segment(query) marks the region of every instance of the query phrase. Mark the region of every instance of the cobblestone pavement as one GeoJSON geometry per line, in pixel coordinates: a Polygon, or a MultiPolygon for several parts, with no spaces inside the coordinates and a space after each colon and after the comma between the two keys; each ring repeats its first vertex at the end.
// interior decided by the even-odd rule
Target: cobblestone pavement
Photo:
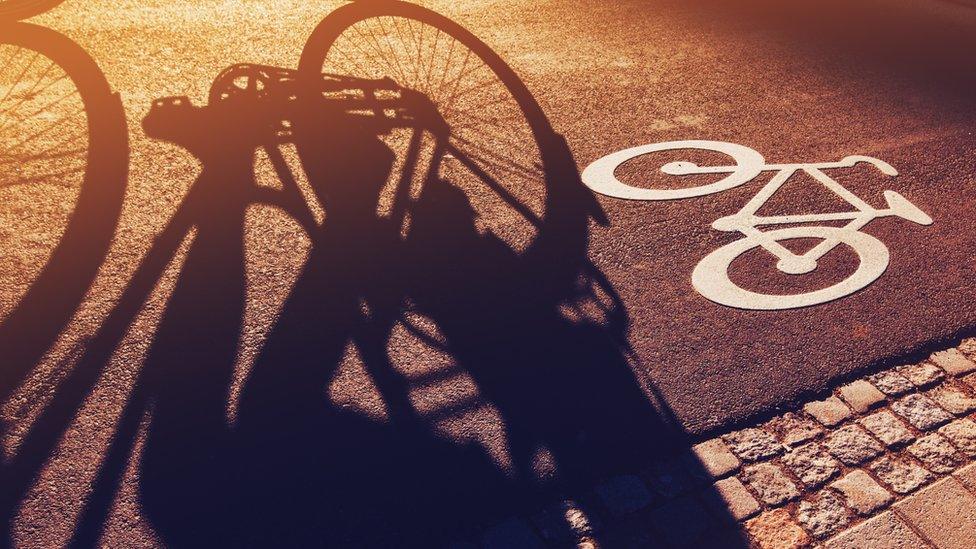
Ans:
{"type": "Polygon", "coordinates": [[[830,395],[756,425],[700,442],[685,453],[635,472],[607,479],[580,501],[558,501],[530,516],[512,518],[485,531],[481,539],[457,545],[493,547],[752,547],[765,549],[805,547],[840,548],[976,548],[976,337],[934,354],[923,362],[888,368],[836,388],[830,395]]]}

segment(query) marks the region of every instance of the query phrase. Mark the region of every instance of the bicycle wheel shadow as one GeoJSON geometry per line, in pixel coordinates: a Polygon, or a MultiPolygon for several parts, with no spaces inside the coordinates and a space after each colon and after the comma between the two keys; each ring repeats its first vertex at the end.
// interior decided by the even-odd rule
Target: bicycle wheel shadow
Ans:
{"type": "MultiPolygon", "coordinates": [[[[35,95],[7,93],[2,103],[4,107],[3,138],[10,139],[14,131],[15,144],[3,152],[3,163],[18,165],[29,175],[28,165],[37,164],[50,170],[51,174],[38,174],[33,182],[39,185],[51,183],[50,178],[61,179],[68,183],[79,172],[81,188],[60,237],[51,250],[44,266],[30,281],[26,289],[0,324],[0,353],[4,358],[0,374],[0,401],[6,400],[49,350],[63,331],[93,283],[98,269],[107,257],[120,216],[127,180],[129,147],[125,115],[118,97],[112,93],[106,78],[94,61],[77,43],[55,31],[26,23],[2,24],[2,44],[15,46],[49,58],[52,64],[46,72],[36,74],[38,81],[23,83],[35,95]],[[74,150],[74,141],[60,141],[62,134],[77,130],[68,116],[60,120],[58,110],[39,110],[31,116],[43,116],[47,126],[42,133],[26,124],[31,120],[25,115],[52,99],[51,94],[64,89],[53,87],[60,70],[76,88],[76,94],[61,95],[59,103],[70,104],[74,96],[80,99],[88,132],[77,141],[87,140],[87,150],[74,150]],[[50,141],[56,141],[57,149],[51,149],[50,141]]],[[[19,56],[10,55],[5,70],[19,74],[21,79],[30,77],[29,56],[17,63],[19,56]]],[[[31,181],[18,181],[20,170],[9,170],[0,186],[2,190],[30,187],[31,181]]],[[[23,206],[16,194],[5,194],[6,208],[24,208],[20,215],[31,216],[31,205],[23,206]]],[[[17,253],[30,254],[30,250],[6,249],[12,261],[18,260],[17,253]]],[[[48,227],[30,227],[38,234],[46,234],[48,227]]],[[[49,218],[37,214],[41,224],[49,218]]]]}

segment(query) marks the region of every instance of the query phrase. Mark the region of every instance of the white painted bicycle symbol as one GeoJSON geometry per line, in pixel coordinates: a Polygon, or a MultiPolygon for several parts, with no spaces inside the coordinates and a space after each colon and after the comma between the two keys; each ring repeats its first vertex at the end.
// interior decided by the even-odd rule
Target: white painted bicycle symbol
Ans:
{"type": "Polygon", "coordinates": [[[876,209],[826,174],[825,169],[850,168],[860,163],[869,163],[888,176],[897,176],[897,171],[886,162],[867,156],[849,156],[837,162],[782,164],[767,164],[760,153],[742,145],[715,141],[689,140],[659,143],[637,147],[613,153],[594,162],[583,172],[583,180],[593,191],[616,198],[654,201],[684,199],[717,193],[745,184],[767,170],[777,172],[770,180],[738,213],[717,220],[711,225],[716,230],[741,233],[744,238],[725,245],[709,254],[698,263],[692,274],[692,282],[697,291],[713,302],[741,309],[770,310],[792,309],[820,304],[853,294],[878,279],[889,266],[889,251],[883,242],[860,230],[876,218],[896,216],[921,225],[933,224],[931,218],[899,193],[889,190],[883,192],[888,208],[876,209]],[[810,273],[817,269],[819,259],[841,244],[849,246],[857,255],[859,263],[854,272],[845,279],[828,287],[804,293],[785,295],[762,294],[744,289],[730,279],[729,268],[736,258],[760,246],[776,257],[778,270],[791,276],[810,273]],[[724,153],[734,160],[734,165],[702,166],[689,162],[672,162],[660,167],[663,173],[675,176],[710,174],[727,174],[724,178],[714,183],[689,188],[657,189],[634,187],[620,181],[615,174],[616,169],[625,162],[648,153],[694,149],[724,153]],[[761,216],[756,213],[794,174],[802,170],[854,207],[851,211],[817,214],[761,216]],[[813,238],[822,241],[802,255],[793,252],[779,242],[798,238],[813,238]],[[759,230],[764,226],[823,223],[850,220],[845,226],[803,225],[771,230],[759,230]]]}

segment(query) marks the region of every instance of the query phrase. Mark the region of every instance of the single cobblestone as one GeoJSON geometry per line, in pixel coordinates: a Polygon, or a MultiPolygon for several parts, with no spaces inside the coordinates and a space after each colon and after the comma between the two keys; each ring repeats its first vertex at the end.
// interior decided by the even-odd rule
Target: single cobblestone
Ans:
{"type": "Polygon", "coordinates": [[[966,338],[961,341],[957,348],[965,355],[971,357],[976,356],[976,338],[966,338]]]}
{"type": "Polygon", "coordinates": [[[839,472],[841,464],[837,460],[824,450],[820,443],[809,443],[783,455],[783,462],[804,485],[811,488],[819,488],[839,472]]]}
{"type": "Polygon", "coordinates": [[[839,391],[842,398],[858,413],[864,413],[868,411],[872,408],[884,402],[885,398],[884,394],[867,381],[863,380],[858,380],[841,387],[839,391]]]}
{"type": "Polygon", "coordinates": [[[928,396],[934,400],[939,406],[951,413],[958,416],[963,416],[976,409],[976,400],[958,389],[947,384],[937,388],[929,392],[928,396]]]}
{"type": "Polygon", "coordinates": [[[845,498],[849,507],[861,515],[869,515],[893,502],[893,497],[871,477],[862,470],[855,470],[831,484],[832,488],[839,491],[845,498]]]}
{"type": "Polygon", "coordinates": [[[860,423],[878,439],[887,446],[892,447],[896,447],[911,442],[915,438],[913,433],[893,414],[890,411],[884,410],[861,419],[860,423]]]}
{"type": "Polygon", "coordinates": [[[753,541],[762,549],[791,549],[806,546],[810,540],[808,535],[793,519],[785,509],[776,509],[764,513],[746,523],[746,529],[753,541]]]}
{"type": "Polygon", "coordinates": [[[823,432],[823,428],[815,422],[791,412],[789,412],[771,420],[766,424],[766,428],[777,436],[780,442],[788,447],[792,447],[810,440],[818,436],[823,432]]]}
{"type": "Polygon", "coordinates": [[[921,438],[907,448],[909,452],[923,463],[929,469],[937,473],[946,473],[950,472],[960,465],[963,461],[956,451],[944,437],[936,433],[932,433],[921,438]]]}
{"type": "Polygon", "coordinates": [[[938,432],[944,436],[958,449],[965,454],[971,457],[976,457],[976,422],[969,419],[960,419],[940,428],[938,432]]]}
{"type": "Polygon", "coordinates": [[[976,371],[976,364],[957,349],[949,349],[947,350],[934,353],[929,357],[931,361],[951,375],[958,376],[976,371]]]}
{"type": "Polygon", "coordinates": [[[848,425],[827,436],[825,445],[829,452],[847,465],[858,465],[878,455],[883,451],[883,447],[860,427],[856,425],[848,425]]]}
{"type": "Polygon", "coordinates": [[[596,494],[605,508],[613,515],[617,517],[622,517],[635,512],[651,504],[652,496],[643,481],[635,475],[621,475],[607,480],[596,488],[596,494]]]}
{"type": "Polygon", "coordinates": [[[573,501],[563,501],[546,508],[541,512],[532,517],[532,522],[545,540],[553,542],[563,542],[579,540],[598,531],[598,524],[573,501]]]}
{"type": "Polygon", "coordinates": [[[757,514],[761,509],[760,504],[745,487],[740,480],[734,477],[730,477],[714,483],[711,493],[705,493],[705,501],[715,510],[717,515],[728,514],[736,521],[741,521],[757,514]]]}
{"type": "Polygon", "coordinates": [[[945,375],[938,367],[926,362],[916,364],[901,366],[896,370],[919,388],[926,388],[934,385],[944,379],[945,375]]]}
{"type": "Polygon", "coordinates": [[[722,439],[727,443],[734,453],[744,460],[749,461],[755,461],[773,456],[783,451],[783,447],[770,433],[758,428],[748,428],[723,436],[722,439]]]}
{"type": "Polygon", "coordinates": [[[783,472],[778,466],[770,463],[763,463],[744,467],[742,477],[767,505],[776,506],[796,498],[800,495],[795,485],[783,472]]]}
{"type": "Polygon", "coordinates": [[[840,534],[826,543],[822,548],[827,549],[920,549],[928,546],[925,541],[921,538],[900,518],[893,511],[887,511],[840,534]]]}
{"type": "Polygon", "coordinates": [[[801,502],[797,510],[797,521],[816,537],[822,539],[836,532],[849,523],[849,515],[840,498],[829,492],[822,492],[817,500],[801,502]]]}
{"type": "Polygon", "coordinates": [[[878,373],[868,377],[868,381],[875,385],[879,389],[886,394],[890,396],[900,396],[914,390],[914,385],[906,378],[893,370],[886,370],[888,371],[878,373]]]}
{"type": "Polygon", "coordinates": [[[707,473],[713,478],[719,478],[724,477],[734,472],[739,468],[740,462],[738,458],[731,452],[726,444],[720,439],[716,438],[697,445],[692,448],[693,453],[707,473]]]}
{"type": "Polygon", "coordinates": [[[711,484],[717,477],[713,476],[703,465],[697,456],[691,450],[683,453],[677,458],[673,460],[676,464],[686,475],[691,484],[692,488],[711,484]]]}
{"type": "Polygon", "coordinates": [[[828,427],[832,427],[842,422],[851,416],[851,410],[838,398],[833,396],[821,401],[816,401],[808,403],[803,407],[804,411],[812,416],[822,424],[828,427]]]}
{"type": "Polygon", "coordinates": [[[900,458],[885,456],[874,463],[868,468],[894,491],[900,494],[906,494],[914,491],[934,479],[933,475],[913,462],[900,458]]]}
{"type": "Polygon", "coordinates": [[[964,467],[953,473],[954,478],[955,477],[967,487],[976,494],[976,461],[964,467]]]}
{"type": "Polygon", "coordinates": [[[891,409],[904,418],[915,427],[922,430],[930,430],[952,420],[952,415],[940,408],[929,398],[919,394],[911,394],[892,404],[891,409]]]}

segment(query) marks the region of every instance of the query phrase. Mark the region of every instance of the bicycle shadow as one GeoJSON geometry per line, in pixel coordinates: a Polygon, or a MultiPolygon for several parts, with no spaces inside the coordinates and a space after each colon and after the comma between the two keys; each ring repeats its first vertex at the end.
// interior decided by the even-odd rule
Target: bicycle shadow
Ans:
{"type": "MultiPolygon", "coordinates": [[[[625,342],[627,318],[611,287],[587,261],[586,244],[591,205],[585,193],[549,191],[544,234],[528,250],[516,251],[500,238],[478,231],[470,198],[449,180],[428,179],[412,208],[409,233],[376,212],[381,190],[391,177],[396,155],[383,141],[348,116],[316,106],[295,116],[295,144],[312,188],[326,213],[322,226],[308,226],[312,249],[241,391],[235,423],[228,424],[225,405],[234,370],[246,299],[244,215],[253,200],[254,136],[241,123],[245,111],[231,103],[207,112],[184,106],[151,114],[144,123],[148,133],[186,147],[204,163],[194,208],[196,235],[147,358],[139,391],[152,413],[141,458],[140,495],[143,509],[168,546],[247,545],[421,546],[470,535],[512,514],[529,513],[558,496],[594,505],[587,491],[598,481],[680,453],[686,442],[672,421],[652,404],[634,372],[625,342]],[[455,368],[477,386],[477,405],[497,410],[512,467],[505,471],[482,445],[451,441],[433,428],[433,419],[420,412],[412,387],[417,383],[390,359],[391,335],[407,308],[435,323],[455,368]],[[389,418],[382,422],[332,403],[325,392],[347,359],[347,348],[357,349],[365,375],[359,382],[377,386],[389,418]],[[566,303],[581,299],[578,280],[585,275],[596,281],[611,302],[602,323],[565,314],[566,303]],[[540,452],[552,465],[547,476],[537,471],[540,452]]],[[[564,159],[547,179],[554,185],[579,186],[579,175],[566,146],[553,134],[549,152],[564,159]]],[[[690,541],[713,532],[691,527],[701,516],[673,516],[684,532],[666,532],[666,540],[690,541]]],[[[104,513],[90,507],[75,539],[83,541],[104,513]]],[[[96,491],[110,495],[113,475],[106,468],[96,491]]],[[[124,425],[136,426],[141,413],[133,407],[124,425]]],[[[132,446],[113,452],[120,467],[132,446]]]]}
{"type": "MultiPolygon", "coordinates": [[[[544,504],[568,498],[602,521],[626,525],[601,541],[630,546],[683,545],[729,534],[724,510],[687,504],[648,510],[644,504],[615,515],[612,504],[593,497],[592,486],[619,473],[637,473],[666,459],[681,462],[690,484],[680,489],[668,481],[655,487],[662,494],[682,493],[698,502],[717,497],[663,402],[652,402],[654,389],[637,376],[627,344],[628,318],[610,283],[586,259],[592,198],[582,190],[577,169],[566,144],[554,133],[541,145],[551,161],[540,236],[525,250],[478,229],[472,198],[449,179],[429,178],[410,209],[410,231],[376,213],[380,192],[390,178],[398,154],[345,113],[303,104],[294,118],[294,141],[312,190],[325,212],[325,223],[315,224],[296,203],[277,202],[307,230],[312,249],[241,390],[235,421],[228,421],[227,402],[234,380],[247,303],[245,216],[248,208],[264,200],[254,181],[255,149],[268,139],[256,104],[231,100],[198,108],[181,101],[159,101],[142,124],[149,136],[181,145],[201,161],[202,171],[173,220],[158,238],[62,389],[22,445],[24,458],[13,465],[14,490],[20,498],[188,233],[194,235],[149,350],[75,528],[72,546],[97,545],[129,461],[139,460],[139,504],[154,529],[167,546],[427,546],[471,536],[509,516],[534,513],[544,504]],[[453,362],[450,374],[465,377],[478,389],[473,400],[456,397],[434,417],[421,409],[416,387],[430,381],[404,372],[390,354],[399,343],[392,335],[408,314],[423,316],[438,328],[438,344],[453,362]],[[363,373],[355,382],[376,387],[388,412],[385,422],[336,404],[326,392],[348,361],[349,348],[357,350],[363,373]],[[445,435],[434,424],[447,419],[480,430],[485,419],[467,416],[471,409],[489,409],[503,433],[487,443],[460,442],[445,435]],[[647,519],[662,537],[630,539],[619,532],[648,535],[647,519]],[[136,453],[140,422],[149,416],[142,453],[136,453]],[[602,304],[596,318],[582,313],[586,302],[602,304]],[[510,464],[498,463],[499,447],[510,464]]],[[[722,546],[746,545],[734,531],[722,546]]]]}

